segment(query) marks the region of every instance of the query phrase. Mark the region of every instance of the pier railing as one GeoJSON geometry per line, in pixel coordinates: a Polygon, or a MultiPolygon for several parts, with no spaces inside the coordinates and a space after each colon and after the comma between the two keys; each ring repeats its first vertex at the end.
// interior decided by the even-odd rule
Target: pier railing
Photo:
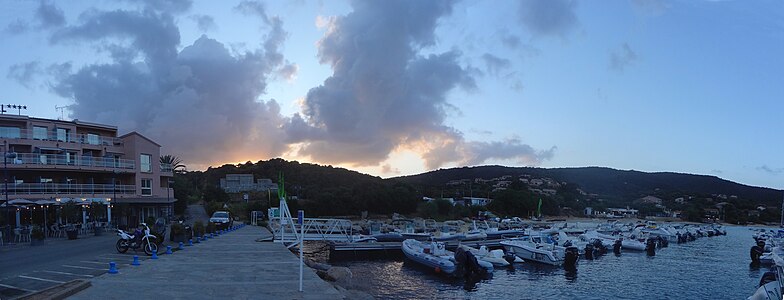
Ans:
{"type": "Polygon", "coordinates": [[[304,228],[295,222],[293,227],[296,231],[292,232],[292,228],[286,219],[283,219],[283,226],[281,226],[281,219],[277,217],[271,219],[270,223],[270,227],[273,231],[275,242],[294,243],[298,242],[301,230],[304,229],[304,235],[303,240],[308,241],[325,241],[352,242],[353,238],[352,221],[345,219],[332,219],[304,218],[303,223],[304,228]]]}

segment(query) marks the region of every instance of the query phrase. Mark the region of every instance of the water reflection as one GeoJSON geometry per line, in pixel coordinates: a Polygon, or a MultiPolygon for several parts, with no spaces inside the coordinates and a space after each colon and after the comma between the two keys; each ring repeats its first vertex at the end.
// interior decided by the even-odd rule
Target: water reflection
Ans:
{"type": "Polygon", "coordinates": [[[564,276],[567,281],[574,282],[577,280],[577,268],[572,268],[570,269],[565,269],[564,276]]]}

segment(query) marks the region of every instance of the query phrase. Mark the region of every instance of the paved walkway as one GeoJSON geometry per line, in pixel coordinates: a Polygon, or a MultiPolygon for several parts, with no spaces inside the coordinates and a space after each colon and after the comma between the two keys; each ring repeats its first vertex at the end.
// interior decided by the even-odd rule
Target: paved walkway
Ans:
{"type": "Polygon", "coordinates": [[[342,295],[330,284],[322,280],[308,266],[304,268],[304,292],[298,292],[299,261],[297,257],[280,244],[268,242],[256,242],[257,239],[269,236],[269,232],[259,227],[247,226],[240,229],[192,246],[171,255],[162,254],[158,260],[145,260],[140,267],[124,265],[119,269],[119,274],[107,274],[91,279],[92,286],[68,299],[151,299],[156,298],[177,299],[342,299],[342,295]]]}

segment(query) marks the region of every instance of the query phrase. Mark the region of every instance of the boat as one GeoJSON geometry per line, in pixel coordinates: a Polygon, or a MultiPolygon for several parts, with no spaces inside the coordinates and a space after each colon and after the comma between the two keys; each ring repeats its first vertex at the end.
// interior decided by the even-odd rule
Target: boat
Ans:
{"type": "Polygon", "coordinates": [[[552,244],[542,242],[541,237],[537,236],[530,236],[521,238],[509,239],[502,241],[501,244],[505,249],[507,253],[511,253],[524,260],[537,262],[557,266],[563,265],[565,257],[566,248],[552,244]]]}
{"type": "Polygon", "coordinates": [[[494,269],[492,263],[476,258],[475,260],[469,258],[476,257],[471,253],[459,248],[457,252],[447,251],[444,243],[435,241],[429,242],[423,242],[412,239],[406,239],[402,244],[401,248],[406,257],[425,266],[433,268],[436,273],[442,273],[454,275],[458,269],[462,269],[460,275],[471,275],[466,273],[478,272],[476,274],[485,274],[492,273],[494,269]],[[464,253],[470,253],[468,256],[464,253]]]}
{"type": "Polygon", "coordinates": [[[445,244],[438,242],[433,242],[429,243],[418,241],[414,239],[407,239],[403,241],[401,249],[407,258],[420,264],[433,268],[436,273],[453,274],[457,268],[454,259],[454,253],[445,249],[445,244]]]}
{"type": "Polygon", "coordinates": [[[774,259],[775,266],[772,270],[763,274],[760,280],[759,286],[752,296],[746,298],[749,300],[773,300],[784,299],[784,261],[776,255],[774,259]]]}
{"type": "MultiPolygon", "coordinates": [[[[467,251],[472,253],[477,259],[485,261],[490,263],[494,266],[499,266],[504,267],[512,264],[506,260],[504,251],[500,249],[492,250],[489,251],[486,246],[481,246],[479,249],[464,245],[458,246],[467,251]]],[[[525,261],[515,255],[514,258],[513,263],[521,263],[525,261]]]]}

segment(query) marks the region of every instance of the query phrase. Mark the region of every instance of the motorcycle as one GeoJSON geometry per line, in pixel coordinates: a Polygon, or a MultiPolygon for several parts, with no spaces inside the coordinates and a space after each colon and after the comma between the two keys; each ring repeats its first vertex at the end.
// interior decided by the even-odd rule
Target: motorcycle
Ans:
{"type": "Polygon", "coordinates": [[[144,231],[137,228],[133,235],[125,231],[118,229],[117,233],[120,238],[116,244],[116,248],[119,253],[123,253],[127,252],[129,248],[137,250],[141,247],[146,255],[151,255],[158,252],[158,246],[155,241],[156,241],[157,237],[149,232],[150,230],[146,223],[140,223],[140,225],[144,227],[144,231]]]}

